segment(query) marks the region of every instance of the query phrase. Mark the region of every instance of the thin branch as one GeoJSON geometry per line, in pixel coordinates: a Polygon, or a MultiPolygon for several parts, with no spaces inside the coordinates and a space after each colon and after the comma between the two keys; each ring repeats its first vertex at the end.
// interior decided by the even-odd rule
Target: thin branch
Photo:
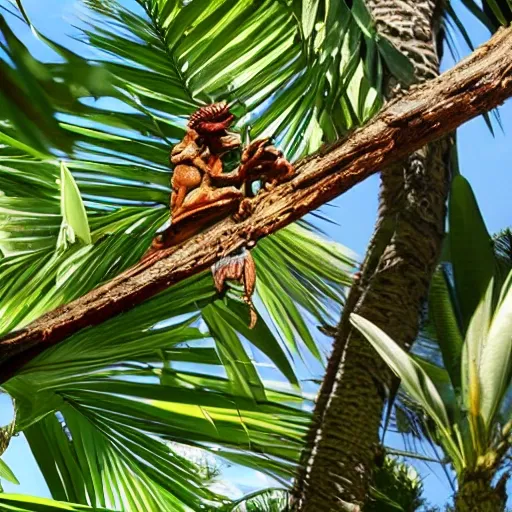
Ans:
{"type": "Polygon", "coordinates": [[[44,350],[86,327],[96,325],[133,307],[168,287],[208,268],[221,258],[244,246],[252,246],[260,239],[282,228],[338,196],[366,178],[428,143],[450,133],[461,124],[497,106],[512,95],[512,28],[500,30],[494,37],[451,70],[423,85],[412,88],[406,95],[390,104],[369,123],[344,140],[327,147],[296,164],[298,176],[271,191],[259,194],[254,201],[254,213],[247,219],[238,223],[229,218],[179,246],[162,251],[152,258],[129,269],[105,285],[66,305],[49,312],[31,324],[0,339],[0,383],[14,375],[18,369],[44,350]]]}

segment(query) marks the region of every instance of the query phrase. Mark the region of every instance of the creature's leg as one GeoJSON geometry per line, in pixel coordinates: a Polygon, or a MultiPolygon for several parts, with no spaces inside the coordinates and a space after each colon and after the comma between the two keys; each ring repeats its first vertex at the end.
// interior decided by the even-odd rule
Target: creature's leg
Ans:
{"type": "Polygon", "coordinates": [[[224,173],[222,160],[217,156],[211,155],[209,162],[209,167],[208,174],[212,180],[213,184],[218,187],[224,187],[230,185],[239,186],[245,180],[245,175],[243,172],[243,166],[239,166],[229,173],[224,173]]]}
{"type": "MultiPolygon", "coordinates": [[[[247,181],[249,173],[252,169],[260,164],[259,160],[264,153],[264,146],[269,140],[269,138],[264,138],[253,142],[243,150],[241,161],[241,165],[234,170],[228,173],[222,173],[222,162],[220,162],[220,169],[216,169],[215,172],[210,171],[209,173],[214,179],[216,185],[221,186],[229,184],[234,184],[239,185],[247,181]]],[[[210,167],[215,167],[211,163],[210,167]]]]}
{"type": "Polygon", "coordinates": [[[276,161],[275,164],[277,170],[282,179],[286,179],[291,177],[295,175],[295,170],[293,166],[285,157],[281,155],[276,161]]]}
{"type": "Polygon", "coordinates": [[[228,185],[239,186],[244,180],[245,176],[241,171],[243,166],[240,166],[228,173],[220,173],[215,175],[211,175],[213,183],[218,187],[224,187],[228,185]]]}
{"type": "Polygon", "coordinates": [[[171,194],[171,212],[174,214],[181,208],[188,191],[197,188],[201,184],[202,176],[200,171],[195,167],[188,165],[177,165],[173,173],[171,184],[173,190],[171,194]]]}
{"type": "Polygon", "coordinates": [[[246,219],[252,215],[253,211],[253,204],[250,198],[253,196],[243,198],[239,204],[238,211],[233,215],[233,219],[237,222],[240,222],[246,219]]]}
{"type": "Polygon", "coordinates": [[[244,194],[247,197],[253,197],[252,186],[253,182],[260,178],[266,167],[273,165],[273,159],[269,160],[268,158],[267,149],[270,138],[262,138],[254,141],[244,149],[241,160],[241,164],[239,172],[245,187],[244,194]]]}
{"type": "Polygon", "coordinates": [[[244,163],[255,157],[258,152],[267,145],[268,145],[270,141],[270,137],[264,137],[266,138],[257,139],[253,141],[248,145],[244,149],[242,155],[242,162],[244,163]]]}
{"type": "Polygon", "coordinates": [[[266,148],[270,140],[269,138],[264,138],[253,141],[249,146],[247,146],[244,150],[242,154],[241,161],[242,167],[244,167],[247,172],[257,166],[260,165],[262,156],[265,154],[266,148]]]}
{"type": "Polygon", "coordinates": [[[171,195],[171,213],[174,214],[178,213],[182,205],[186,195],[187,191],[187,186],[180,186],[177,190],[177,192],[173,191],[171,195]]]}

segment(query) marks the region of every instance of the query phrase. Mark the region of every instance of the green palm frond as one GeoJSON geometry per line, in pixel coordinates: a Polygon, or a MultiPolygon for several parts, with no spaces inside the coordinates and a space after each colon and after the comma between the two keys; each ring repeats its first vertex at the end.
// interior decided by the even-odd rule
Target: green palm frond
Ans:
{"type": "MultiPolygon", "coordinates": [[[[234,103],[234,109],[241,117],[238,128],[250,126],[252,136],[274,135],[291,160],[315,150],[322,141],[335,139],[368,118],[380,104],[379,96],[380,78],[373,69],[382,69],[383,62],[395,63],[401,55],[389,48],[387,41],[379,40],[369,18],[363,20],[361,13],[369,15],[360,1],[352,11],[342,2],[269,1],[257,3],[251,0],[232,2],[226,0],[204,3],[193,1],[183,5],[168,1],[138,0],[144,12],[131,11],[118,2],[86,1],[97,15],[83,31],[87,41],[104,52],[101,59],[118,80],[128,103],[146,113],[150,111],[156,124],[183,127],[183,120],[178,117],[190,114],[198,105],[221,99],[234,103]],[[365,42],[370,57],[361,60],[360,49],[365,42]],[[115,25],[124,27],[123,33],[115,25]]],[[[409,69],[403,61],[397,70],[409,69]]]]}
{"type": "MultiPolygon", "coordinates": [[[[292,476],[310,415],[298,409],[303,400],[300,395],[274,390],[268,384],[255,392],[250,370],[242,367],[237,379],[231,378],[229,368],[224,375],[221,353],[208,333],[198,327],[197,305],[209,303],[212,288],[209,276],[200,276],[194,284],[187,282],[181,289],[175,287],[135,309],[100,326],[75,335],[66,342],[47,351],[6,384],[7,390],[18,399],[18,428],[23,429],[55,499],[121,508],[125,510],[140,510],[139,503],[128,498],[153,500],[150,510],[179,509],[181,501],[196,510],[199,502],[220,502],[213,492],[203,489],[192,464],[172,453],[169,442],[201,447],[234,462],[265,472],[280,480],[292,476]],[[190,318],[181,322],[168,318],[170,314],[190,318]],[[135,479],[144,489],[128,489],[135,479]],[[77,494],[83,480],[86,484],[86,494],[77,494]],[[131,475],[128,479],[119,477],[126,474],[131,475]]],[[[226,350],[242,350],[239,340],[223,337],[226,350]]],[[[245,364],[252,366],[253,362],[246,357],[245,364]]]]}
{"type": "MultiPolygon", "coordinates": [[[[253,332],[247,329],[244,306],[229,298],[228,309],[220,300],[211,304],[215,297],[211,277],[205,273],[174,287],[134,309],[97,327],[83,331],[41,355],[4,386],[17,399],[18,413],[17,428],[25,432],[54,497],[75,502],[112,506],[104,494],[89,498],[71,493],[89,473],[102,475],[98,489],[108,489],[117,496],[125,496],[122,487],[114,487],[114,474],[107,475],[100,470],[104,465],[118,467],[138,478],[133,458],[143,457],[143,479],[159,501],[172,488],[172,499],[182,499],[189,504],[214,498],[213,493],[180,495],[179,478],[193,471],[187,464],[182,465],[163,445],[168,441],[202,447],[232,461],[265,472],[280,480],[292,476],[310,415],[300,411],[303,400],[297,392],[298,381],[281,342],[261,319],[253,332]],[[104,453],[97,457],[97,468],[91,468],[83,448],[78,462],[79,468],[69,481],[60,481],[66,473],[51,469],[60,464],[69,465],[59,455],[67,428],[79,440],[85,428],[90,430],[97,451],[103,446],[104,453]],[[259,376],[258,366],[248,353],[249,346],[239,339],[240,333],[266,355],[289,381],[289,392],[275,390],[259,376]],[[200,317],[221,322],[231,335],[205,328],[200,317]],[[171,462],[164,481],[151,481],[171,462]],[[50,439],[43,443],[38,436],[58,435],[61,443],[50,439]],[[56,421],[55,411],[63,415],[66,429],[56,421]],[[54,445],[60,447],[47,452],[54,445]]],[[[122,502],[126,510],[136,510],[129,502],[122,502]]],[[[79,450],[74,440],[68,449],[79,450]]]]}
{"type": "Polygon", "coordinates": [[[510,228],[506,228],[493,236],[493,241],[497,267],[496,271],[499,281],[503,283],[505,279],[512,267],[512,231],[510,228]]]}
{"type": "MultiPolygon", "coordinates": [[[[81,295],[137,261],[158,226],[165,222],[166,212],[153,207],[168,202],[167,139],[176,140],[183,132],[184,116],[199,104],[192,97],[204,93],[191,86],[193,76],[186,80],[176,69],[176,61],[169,48],[169,37],[162,39],[162,26],[170,34],[172,17],[167,11],[145,3],[145,17],[131,12],[115,2],[105,4],[92,2],[91,6],[102,15],[106,29],[98,22],[94,32],[86,32],[89,42],[117,57],[103,64],[116,76],[116,96],[132,106],[121,112],[111,112],[80,102],[76,110],[62,106],[61,127],[77,136],[75,156],[66,164],[81,192],[89,220],[92,245],[78,243],[55,253],[63,214],[59,186],[59,161],[37,159],[21,153],[2,155],[2,195],[0,200],[1,248],[6,257],[2,262],[2,308],[3,312],[1,330],[5,332],[30,322],[44,312],[81,295]],[[138,51],[130,47],[127,40],[113,30],[123,22],[122,35],[131,30],[130,40],[137,40],[138,51]],[[132,65],[116,62],[129,59],[124,53],[128,47],[132,65]]],[[[294,299],[287,302],[295,320],[293,328],[284,334],[289,345],[295,344],[297,335],[304,337],[311,351],[318,353],[295,302],[309,310],[316,316],[325,314],[325,299],[340,297],[340,285],[348,281],[335,267],[340,262],[339,257],[319,249],[330,260],[325,272],[316,275],[309,271],[310,290],[323,293],[324,306],[316,302],[320,294],[309,294],[304,286],[294,280],[309,268],[305,264],[307,252],[319,244],[309,244],[307,236],[289,230],[262,245],[266,258],[260,258],[261,265],[277,259],[291,270],[288,291],[294,299]],[[285,245],[278,240],[286,238],[287,256],[276,253],[285,245]],[[299,269],[291,255],[303,254],[299,269]]],[[[260,286],[264,304],[272,309],[277,300],[275,290],[263,281],[260,286]]],[[[224,19],[228,15],[221,10],[222,17],[207,10],[198,16],[188,15],[196,23],[204,17],[211,23],[211,16],[224,19]]],[[[60,65],[46,65],[58,79],[67,80],[66,68],[60,65]]],[[[281,14],[297,29],[297,22],[288,5],[281,14]]],[[[285,327],[283,311],[276,311],[274,317],[282,331],[285,327]]],[[[241,14],[230,4],[226,4],[239,22],[241,14]]],[[[244,94],[254,96],[258,80],[244,94]]],[[[174,44],[189,56],[193,49],[174,44]]],[[[187,10],[174,12],[182,20],[187,10]]],[[[250,80],[245,78],[241,81],[247,89],[250,80]]],[[[259,43],[264,46],[271,43],[265,39],[259,43]]],[[[220,30],[221,41],[228,37],[220,30]]],[[[235,69],[246,70],[246,63],[235,69]]],[[[209,63],[212,56],[203,56],[209,63]]],[[[246,15],[247,5],[241,12],[246,15]]],[[[320,263],[328,261],[322,256],[320,263]]]]}
{"type": "Polygon", "coordinates": [[[114,512],[114,509],[110,509],[86,506],[82,505],[42,498],[31,497],[22,495],[8,494],[0,493],[0,505],[5,512],[55,512],[59,511],[74,512],[114,512]]]}
{"type": "Polygon", "coordinates": [[[487,16],[491,24],[489,27],[492,33],[501,26],[505,26],[512,22],[512,2],[509,0],[483,0],[482,5],[483,11],[487,16]]]}
{"type": "Polygon", "coordinates": [[[512,3],[508,0],[483,0],[481,3],[474,0],[462,0],[462,4],[492,33],[496,31],[501,26],[509,24],[512,20],[512,3]]]}
{"type": "Polygon", "coordinates": [[[8,425],[0,428],[0,457],[4,453],[9,445],[11,439],[13,435],[15,426],[15,420],[8,425]]]}
{"type": "MultiPolygon", "coordinates": [[[[226,4],[225,10],[202,10],[193,2],[172,15],[151,2],[144,3],[146,12],[135,14],[115,2],[104,3],[90,2],[100,20],[95,20],[94,31],[85,30],[89,42],[110,55],[103,64],[115,77],[117,101],[122,98],[125,106],[118,113],[83,103],[94,103],[82,100],[76,109],[62,108],[61,127],[77,136],[75,157],[66,162],[81,192],[90,222],[93,248],[73,247],[55,259],[52,251],[61,221],[59,190],[57,185],[59,162],[34,160],[20,153],[2,157],[3,195],[0,201],[2,242],[1,249],[5,256],[18,256],[6,262],[10,271],[17,266],[27,269],[27,261],[33,264],[32,272],[25,272],[26,280],[40,287],[31,295],[38,298],[44,285],[33,276],[38,272],[50,283],[68,265],[78,274],[101,259],[112,272],[101,275],[101,271],[76,293],[59,290],[59,299],[48,300],[46,305],[37,309],[27,306],[32,313],[23,319],[21,314],[4,325],[4,332],[29,321],[49,309],[78,296],[134,262],[143,252],[156,228],[164,222],[167,213],[155,210],[154,206],[168,203],[169,179],[167,168],[168,141],[174,142],[183,134],[184,116],[194,110],[200,102],[192,99],[197,96],[209,100],[193,73],[188,77],[176,70],[182,54],[194,58],[200,68],[211,65],[211,54],[206,55],[200,34],[217,18],[217,25],[223,25],[230,11],[237,23],[246,18],[248,6],[226,4]],[[205,17],[205,22],[193,28],[194,38],[186,39],[188,45],[170,41],[162,32],[171,33],[176,16],[198,22],[205,17]],[[136,241],[129,257],[119,261],[120,249],[112,250],[113,238],[136,241]],[[189,44],[197,39],[197,57],[189,44]]],[[[268,74],[267,68],[258,68],[252,82],[246,74],[239,80],[246,88],[236,96],[244,102],[256,96],[257,88],[262,87],[260,74],[268,74]]],[[[298,57],[288,55],[280,45],[279,59],[274,65],[280,69],[289,67],[298,57]]],[[[288,19],[287,34],[292,26],[300,33],[291,8],[283,6],[281,15],[288,19]]],[[[67,81],[66,68],[59,64],[47,66],[57,78],[67,81]]],[[[218,48],[223,49],[234,34],[218,29],[218,48]]],[[[273,38],[251,41],[265,49],[266,45],[283,44],[281,37],[276,43],[273,38]]],[[[287,91],[286,74],[272,85],[287,91]]],[[[232,73],[246,73],[248,62],[236,65],[232,73]]],[[[265,25],[268,19],[246,22],[252,35],[252,23],[265,25]]],[[[268,115],[292,109],[289,104],[285,109],[275,107],[268,115]]],[[[262,125],[272,123],[264,115],[257,120],[262,125]]],[[[313,58],[305,54],[299,59],[303,65],[313,58]]],[[[273,89],[254,108],[268,101],[273,89]]],[[[253,64],[262,66],[259,53],[253,64]]],[[[293,72],[293,76],[303,73],[297,66],[293,72]]],[[[302,138],[295,132],[295,142],[302,138]]],[[[303,111],[296,115],[304,119],[303,111]]]]}
{"type": "MultiPolygon", "coordinates": [[[[54,73],[51,66],[42,63],[32,56],[27,48],[11,29],[4,16],[0,15],[0,29],[3,39],[0,45],[4,53],[0,61],[0,74],[2,78],[0,88],[0,102],[2,106],[2,129],[0,135],[4,155],[21,153],[40,159],[47,159],[51,156],[71,152],[76,137],[59,123],[59,116],[63,111],[82,112],[80,101],[85,97],[117,96],[114,88],[109,73],[102,67],[89,62],[70,51],[40,35],[39,36],[60,58],[63,62],[59,64],[60,76],[54,73]],[[67,79],[61,80],[63,74],[67,79]]],[[[0,6],[0,10],[8,16],[22,18],[9,4],[0,6]]]]}
{"type": "MultiPolygon", "coordinates": [[[[491,239],[488,233],[479,208],[469,183],[459,175],[453,181],[450,199],[449,234],[446,241],[449,250],[445,251],[446,260],[434,275],[429,295],[428,316],[421,335],[413,347],[414,358],[434,383],[451,418],[459,424],[464,464],[475,464],[477,456],[495,441],[490,434],[490,430],[498,432],[509,422],[511,397],[508,346],[503,333],[507,331],[506,317],[510,302],[505,303],[504,298],[509,291],[511,266],[507,254],[509,247],[509,234],[506,229],[491,239]],[[465,424],[472,415],[471,425],[465,424]],[[488,332],[490,324],[494,326],[492,332],[488,332]],[[474,436],[468,440],[469,432],[474,436]]],[[[401,394],[402,402],[395,414],[395,425],[400,432],[438,443],[434,426],[428,419],[423,406],[401,394]]]]}
{"type": "Polygon", "coordinates": [[[257,491],[249,494],[236,501],[233,505],[226,508],[226,512],[287,512],[290,508],[290,496],[288,492],[282,489],[276,488],[270,488],[257,491]]]}

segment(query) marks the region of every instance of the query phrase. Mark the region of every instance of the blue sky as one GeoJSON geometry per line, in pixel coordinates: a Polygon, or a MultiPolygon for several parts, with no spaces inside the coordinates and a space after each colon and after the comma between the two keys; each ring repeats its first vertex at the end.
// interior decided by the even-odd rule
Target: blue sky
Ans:
{"type": "MultiPolygon", "coordinates": [[[[481,118],[475,119],[461,127],[458,132],[459,155],[461,172],[471,183],[490,232],[495,232],[512,224],[511,220],[510,195],[512,152],[512,102],[508,101],[500,110],[504,133],[498,127],[494,138],[481,118]]],[[[338,226],[327,226],[326,230],[333,239],[352,249],[360,256],[364,254],[376,217],[379,178],[374,176],[334,201],[325,211],[338,222],[338,226]]],[[[44,34],[59,42],[69,43],[69,36],[73,31],[69,24],[80,5],[80,0],[23,0],[29,15],[44,34]]],[[[21,485],[16,487],[8,484],[4,486],[6,491],[48,496],[48,490],[35,464],[23,436],[13,438],[4,458],[21,481],[21,485]]],[[[418,465],[424,480],[427,499],[434,504],[444,504],[452,492],[445,478],[439,469],[418,465]]],[[[472,18],[456,1],[454,5],[476,46],[488,38],[488,32],[472,18]]],[[[4,395],[0,395],[0,425],[8,423],[12,410],[9,399],[4,395]]],[[[447,69],[454,64],[447,50],[442,69],[447,69]]],[[[46,58],[39,45],[31,45],[37,58],[46,58]]],[[[470,50],[458,39],[460,56],[466,55],[470,50]]],[[[31,37],[25,28],[24,39],[31,37]]],[[[401,445],[398,439],[392,439],[393,444],[401,445]]],[[[22,30],[21,25],[16,24],[13,28],[22,30]]],[[[0,0],[0,5],[5,5],[6,0],[0,0]]]]}

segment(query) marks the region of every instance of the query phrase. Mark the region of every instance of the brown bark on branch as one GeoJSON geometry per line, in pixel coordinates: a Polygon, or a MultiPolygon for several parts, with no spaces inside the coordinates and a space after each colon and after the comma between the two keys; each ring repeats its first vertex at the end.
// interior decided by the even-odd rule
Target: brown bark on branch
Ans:
{"type": "Polygon", "coordinates": [[[296,164],[297,176],[272,190],[257,196],[253,215],[240,223],[228,218],[176,248],[163,250],[150,259],[131,268],[108,283],[65,306],[55,309],[24,328],[0,339],[0,384],[14,375],[18,369],[44,350],[86,327],[96,325],[138,304],[168,287],[208,268],[219,259],[243,246],[252,245],[259,239],[282,228],[336,197],[386,166],[450,132],[463,123],[497,106],[512,95],[512,28],[500,30],[494,37],[455,67],[438,78],[413,89],[402,98],[389,104],[378,116],[344,140],[321,150],[296,164]]]}

